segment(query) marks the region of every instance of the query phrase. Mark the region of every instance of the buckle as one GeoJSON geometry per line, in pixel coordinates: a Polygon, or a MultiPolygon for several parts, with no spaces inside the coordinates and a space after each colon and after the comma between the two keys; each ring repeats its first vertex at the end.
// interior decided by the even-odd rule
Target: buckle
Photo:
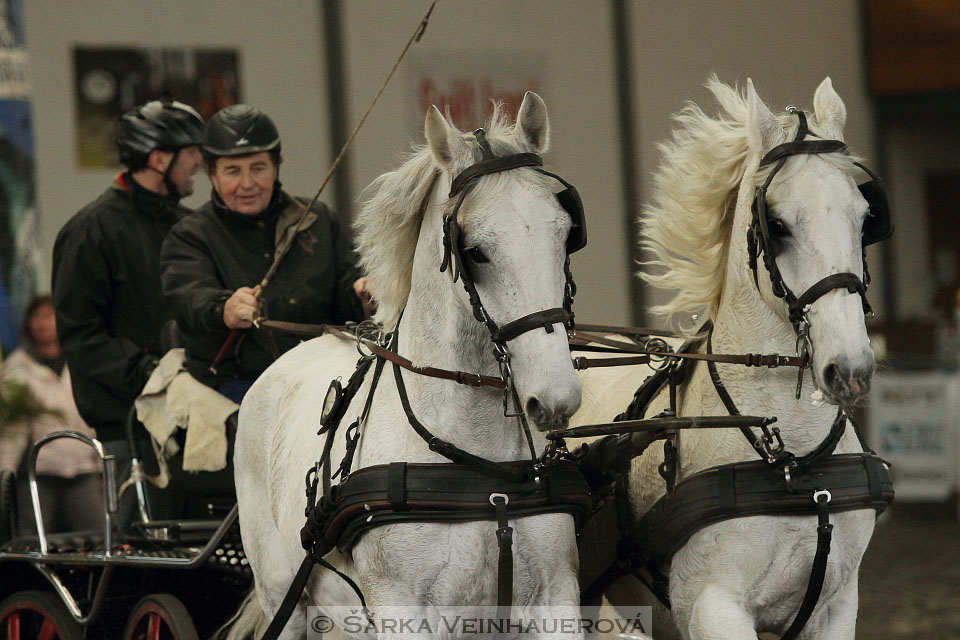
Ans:
{"type": "Polygon", "coordinates": [[[778,427],[773,427],[769,430],[764,430],[763,434],[756,442],[755,446],[768,463],[774,462],[785,449],[785,445],[783,441],[778,427]]]}
{"type": "Polygon", "coordinates": [[[832,499],[832,494],[827,490],[818,490],[813,493],[813,499],[814,503],[819,504],[821,503],[820,498],[823,497],[825,498],[824,503],[830,503],[832,499]]]}
{"type": "Polygon", "coordinates": [[[809,321],[806,315],[808,307],[804,309],[802,318],[797,327],[797,334],[796,349],[797,355],[805,364],[798,367],[798,377],[795,395],[795,398],[799,400],[801,395],[805,367],[809,365],[813,348],[809,333],[809,321]]]}
{"type": "Polygon", "coordinates": [[[777,368],[783,366],[788,366],[789,362],[789,356],[786,356],[778,354],[773,354],[774,361],[767,365],[768,368],[777,368]]]}
{"type": "Polygon", "coordinates": [[[498,506],[497,499],[501,499],[503,500],[502,504],[505,506],[509,504],[509,495],[502,493],[491,493],[489,497],[489,501],[491,505],[498,506]]]}
{"type": "Polygon", "coordinates": [[[784,476],[788,491],[792,492],[796,491],[792,483],[792,478],[791,471],[797,468],[796,462],[792,461],[783,467],[784,476]]]}

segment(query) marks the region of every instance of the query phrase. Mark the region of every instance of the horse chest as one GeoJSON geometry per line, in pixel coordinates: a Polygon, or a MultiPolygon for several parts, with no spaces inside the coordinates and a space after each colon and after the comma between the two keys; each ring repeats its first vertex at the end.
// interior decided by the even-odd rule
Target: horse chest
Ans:
{"type": "MultiPolygon", "coordinates": [[[[718,587],[740,594],[744,602],[750,602],[758,621],[776,625],[795,613],[805,591],[816,549],[816,517],[774,517],[758,516],[727,521],[706,527],[691,537],[687,545],[675,554],[671,566],[671,596],[676,607],[691,606],[707,588],[718,587]]],[[[875,518],[873,510],[861,510],[830,515],[834,530],[827,570],[820,602],[826,603],[855,578],[863,554],[872,534],[875,518]]]]}
{"type": "MultiPolygon", "coordinates": [[[[360,574],[367,583],[376,583],[386,590],[392,585],[413,585],[417,597],[426,601],[441,603],[450,600],[479,603],[494,602],[497,587],[496,572],[498,557],[495,522],[484,521],[453,524],[411,523],[374,529],[364,534],[352,553],[360,574]]],[[[552,580],[551,574],[560,570],[553,554],[566,558],[575,558],[575,549],[564,549],[559,540],[537,545],[530,543],[534,538],[553,537],[549,528],[563,530],[562,526],[549,527],[549,523],[528,523],[519,520],[510,522],[515,529],[514,564],[514,594],[518,602],[531,595],[539,582],[552,580]],[[551,550],[549,554],[540,552],[541,548],[551,550]]],[[[560,513],[539,518],[566,518],[572,530],[572,519],[560,513]]]]}

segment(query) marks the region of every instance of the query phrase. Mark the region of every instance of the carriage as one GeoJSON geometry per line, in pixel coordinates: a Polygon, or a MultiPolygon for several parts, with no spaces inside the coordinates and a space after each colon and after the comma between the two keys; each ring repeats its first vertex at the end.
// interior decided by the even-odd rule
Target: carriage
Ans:
{"type": "MultiPolygon", "coordinates": [[[[683,113],[658,181],[659,204],[648,213],[647,242],[667,271],[650,279],[679,293],[666,311],[706,310],[711,323],[672,343],[626,329],[619,338],[589,335],[573,323],[570,255],[586,242],[583,210],[573,186],[541,167],[550,134],[545,105],[536,94],[527,94],[514,127],[494,119],[489,129],[463,134],[432,108],[425,122],[427,142],[398,170],[380,177],[358,221],[359,253],[378,290],[380,326],[346,341],[332,334],[305,343],[281,357],[251,388],[241,408],[235,455],[237,495],[249,569],[256,575],[254,596],[245,599],[230,637],[294,638],[307,634],[306,606],[312,602],[343,629],[343,610],[405,611],[434,620],[441,608],[495,603],[500,611],[547,610],[552,616],[577,618],[581,602],[651,603],[659,637],[755,640],[761,630],[792,638],[852,638],[856,614],[856,574],[877,513],[894,497],[885,464],[858,439],[844,407],[865,394],[873,364],[863,325],[868,279],[864,247],[892,231],[880,181],[847,153],[841,138],[846,110],[827,79],[816,92],[812,122],[798,109],[777,117],[760,102],[749,82],[745,94],[715,82],[710,87],[727,114],[714,120],[693,106],[683,113]],[[616,524],[598,534],[576,529],[594,513],[596,496],[617,502],[616,524]],[[575,348],[611,352],[603,358],[570,357],[570,335],[575,348]],[[859,168],[871,178],[858,188],[853,175],[859,168]],[[308,514],[304,526],[304,471],[308,514]],[[587,438],[586,448],[566,445],[587,438]]],[[[234,526],[235,509],[200,546],[184,546],[185,523],[159,527],[176,540],[130,542],[130,566],[185,568],[230,555],[223,535],[234,526]],[[163,553],[193,555],[169,564],[163,553]]],[[[71,555],[71,579],[86,580],[91,605],[103,601],[87,567],[99,566],[106,577],[124,555],[71,555]]],[[[24,549],[1,557],[45,569],[51,559],[24,549]]]]}
{"type": "Polygon", "coordinates": [[[171,520],[152,519],[143,467],[144,455],[138,451],[132,415],[126,426],[131,449],[135,452],[129,490],[136,492],[138,518],[125,532],[118,532],[114,519],[117,513],[119,481],[113,456],[105,455],[100,442],[73,431],[54,432],[32,444],[27,460],[27,471],[38,536],[12,537],[16,529],[16,507],[12,473],[4,472],[0,478],[3,498],[0,502],[0,593],[0,636],[8,640],[80,640],[84,638],[193,640],[209,636],[233,614],[252,581],[252,573],[243,551],[237,519],[237,508],[230,487],[232,470],[189,476],[178,469],[176,456],[170,460],[173,487],[191,497],[181,519],[171,520]],[[93,448],[101,462],[104,480],[103,495],[105,516],[103,530],[46,534],[41,517],[35,471],[37,454],[44,445],[58,438],[75,438],[93,448]]]}

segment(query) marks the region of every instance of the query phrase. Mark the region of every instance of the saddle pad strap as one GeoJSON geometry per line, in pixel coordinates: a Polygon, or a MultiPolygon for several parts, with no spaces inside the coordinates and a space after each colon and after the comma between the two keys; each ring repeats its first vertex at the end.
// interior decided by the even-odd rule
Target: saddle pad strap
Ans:
{"type": "Polygon", "coordinates": [[[810,577],[804,597],[796,617],[786,633],[782,636],[780,640],[795,640],[802,630],[809,619],[820,597],[824,581],[828,557],[831,545],[833,525],[829,521],[829,513],[828,506],[830,499],[823,494],[826,492],[816,492],[815,499],[817,505],[818,519],[818,535],[817,548],[811,571],[810,577]]]}
{"type": "Polygon", "coordinates": [[[406,462],[393,462],[388,465],[386,483],[386,497],[392,508],[399,511],[407,510],[406,469],[406,462]]]}
{"type": "Polygon", "coordinates": [[[498,567],[498,580],[497,595],[498,617],[500,608],[505,608],[505,612],[509,615],[509,609],[512,605],[513,593],[513,566],[512,543],[513,528],[508,525],[507,510],[507,504],[508,498],[502,494],[491,494],[490,501],[494,504],[498,526],[496,533],[499,548],[498,567]]]}

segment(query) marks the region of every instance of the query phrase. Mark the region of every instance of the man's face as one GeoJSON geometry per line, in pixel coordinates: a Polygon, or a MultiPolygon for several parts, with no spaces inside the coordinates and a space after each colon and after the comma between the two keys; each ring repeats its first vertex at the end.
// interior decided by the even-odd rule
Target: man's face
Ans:
{"type": "Polygon", "coordinates": [[[210,176],[211,182],[227,208],[242,214],[255,215],[265,210],[270,202],[277,175],[277,169],[270,152],[260,152],[255,154],[230,157],[221,157],[216,160],[215,170],[210,176]]]}
{"type": "Polygon", "coordinates": [[[190,195],[194,192],[194,183],[192,176],[196,174],[203,164],[203,158],[199,146],[189,146],[181,149],[169,173],[169,177],[171,181],[176,187],[181,197],[186,197],[190,195]]]}

